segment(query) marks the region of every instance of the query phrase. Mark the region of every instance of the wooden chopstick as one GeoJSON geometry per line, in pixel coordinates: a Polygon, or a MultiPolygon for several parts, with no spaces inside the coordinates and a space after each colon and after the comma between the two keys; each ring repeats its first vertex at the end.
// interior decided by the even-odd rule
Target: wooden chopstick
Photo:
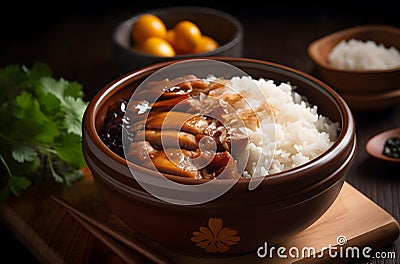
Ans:
{"type": "Polygon", "coordinates": [[[173,262],[152,249],[136,241],[124,238],[116,232],[98,221],[75,208],[67,202],[53,195],[50,197],[60,205],[92,234],[101,241],[108,246],[117,254],[128,263],[140,263],[139,258],[126,248],[122,247],[120,241],[126,246],[133,250],[143,258],[145,258],[153,263],[162,264],[173,264],[173,262]]]}
{"type": "Polygon", "coordinates": [[[67,212],[68,213],[73,217],[85,228],[100,241],[104,243],[107,246],[114,252],[123,259],[126,263],[130,263],[134,264],[143,263],[136,255],[131,252],[124,246],[123,246],[114,239],[112,238],[96,227],[90,224],[84,220],[72,211],[69,211],[71,210],[65,208],[67,212]]]}

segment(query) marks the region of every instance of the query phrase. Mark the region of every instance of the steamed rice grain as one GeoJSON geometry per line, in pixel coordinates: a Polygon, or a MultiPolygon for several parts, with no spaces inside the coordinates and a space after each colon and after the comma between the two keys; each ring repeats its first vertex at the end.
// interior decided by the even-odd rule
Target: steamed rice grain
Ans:
{"type": "Polygon", "coordinates": [[[328,56],[328,60],[329,64],[339,69],[356,70],[379,70],[392,69],[400,66],[400,52],[394,47],[386,47],[381,43],[377,43],[371,40],[363,41],[356,39],[351,39],[349,40],[343,40],[336,45],[328,56]]]}

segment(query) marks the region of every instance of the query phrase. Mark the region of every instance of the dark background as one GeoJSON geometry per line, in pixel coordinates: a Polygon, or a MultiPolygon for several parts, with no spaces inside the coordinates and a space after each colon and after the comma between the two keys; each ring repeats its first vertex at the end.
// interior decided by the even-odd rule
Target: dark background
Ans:
{"type": "MultiPolygon", "coordinates": [[[[103,0],[95,1],[55,1],[48,3],[43,3],[39,1],[14,1],[8,2],[9,7],[3,8],[0,17],[0,67],[13,63],[24,64],[29,66],[35,61],[41,61],[47,63],[56,75],[82,83],[86,89],[88,99],[106,83],[118,75],[114,70],[113,62],[108,59],[113,52],[112,39],[112,31],[116,24],[138,12],[173,5],[193,5],[211,7],[225,11],[235,16],[243,22],[245,28],[244,57],[255,57],[293,66],[305,71],[310,71],[311,63],[305,59],[304,43],[299,43],[299,50],[286,50],[293,53],[293,59],[289,61],[281,61],[282,54],[268,54],[269,45],[273,47],[280,46],[284,49],[286,45],[273,36],[281,37],[285,33],[285,27],[299,27],[298,34],[307,34],[312,37],[306,41],[311,41],[315,38],[349,26],[374,23],[400,26],[400,17],[398,9],[393,7],[392,3],[388,1],[319,1],[315,2],[307,1],[265,1],[261,2],[252,0],[238,1],[153,1],[121,0],[107,1],[103,0]],[[271,39],[264,45],[255,50],[245,49],[250,43],[258,40],[254,37],[246,39],[246,34],[250,31],[255,32],[259,31],[260,35],[271,34],[271,39]],[[295,63],[301,61],[302,65],[295,63]]],[[[296,35],[287,36],[289,41],[296,41],[296,35]]]]}
{"type": "MultiPolygon", "coordinates": [[[[287,65],[311,73],[314,67],[306,53],[306,46],[312,41],[319,37],[347,27],[364,24],[383,24],[400,27],[400,13],[398,8],[393,6],[391,1],[320,1],[315,3],[310,1],[266,1],[262,2],[249,0],[236,2],[220,1],[166,1],[162,2],[152,1],[124,1],[120,0],[108,1],[74,1],[55,1],[48,3],[37,1],[22,2],[16,1],[7,2],[8,8],[1,7],[0,24],[0,67],[12,64],[23,64],[29,66],[38,61],[48,64],[53,71],[54,76],[76,81],[83,85],[88,100],[101,88],[120,74],[115,68],[113,57],[112,31],[116,25],[138,12],[173,5],[193,5],[210,7],[225,11],[233,15],[244,23],[244,57],[254,57],[287,65]],[[263,41],[259,41],[259,36],[263,36],[263,41]],[[282,38],[288,41],[282,42],[282,38]]],[[[33,263],[38,262],[1,223],[0,227],[1,259],[8,263],[33,263]]],[[[388,210],[398,215],[398,204],[388,210]]],[[[368,193],[369,187],[365,185],[362,191],[368,193]]],[[[354,178],[353,182],[359,183],[362,179],[354,178]]],[[[362,115],[362,119],[368,119],[368,116],[362,115]]],[[[379,199],[379,194],[372,198],[379,199]]],[[[379,180],[369,179],[374,182],[379,180]]]]}

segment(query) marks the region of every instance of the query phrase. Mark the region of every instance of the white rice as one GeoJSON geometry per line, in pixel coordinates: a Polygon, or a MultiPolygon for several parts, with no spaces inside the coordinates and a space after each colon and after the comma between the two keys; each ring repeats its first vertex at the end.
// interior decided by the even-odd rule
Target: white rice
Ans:
{"type": "Polygon", "coordinates": [[[245,129],[250,137],[250,142],[242,155],[247,161],[243,175],[245,177],[262,176],[283,171],[303,164],[317,157],[328,149],[336,141],[339,131],[341,125],[337,122],[332,122],[329,118],[318,113],[318,106],[307,103],[307,99],[296,92],[294,87],[287,83],[275,84],[273,80],[259,79],[257,80],[250,77],[233,77],[230,84],[231,88],[229,93],[239,92],[245,99],[234,104],[234,108],[244,112],[249,109],[254,109],[257,114],[259,125],[255,126],[250,125],[245,129]],[[248,154],[248,158],[244,156],[248,154]]]}
{"type": "Polygon", "coordinates": [[[358,70],[379,70],[392,69],[400,66],[400,52],[394,47],[386,47],[381,43],[377,43],[371,40],[365,41],[354,39],[343,40],[337,44],[329,54],[328,59],[329,64],[339,69],[358,70]]]}

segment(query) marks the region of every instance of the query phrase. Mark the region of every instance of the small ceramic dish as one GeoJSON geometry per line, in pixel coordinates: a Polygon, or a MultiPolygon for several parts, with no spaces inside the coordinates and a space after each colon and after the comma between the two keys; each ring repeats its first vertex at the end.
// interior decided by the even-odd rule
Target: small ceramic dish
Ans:
{"type": "MultiPolygon", "coordinates": [[[[347,40],[354,39],[364,41],[373,41],[377,44],[383,44],[386,48],[393,47],[400,50],[400,28],[383,25],[362,25],[341,30],[322,37],[312,42],[307,48],[308,54],[315,64],[318,77],[340,93],[347,95],[349,105],[359,107],[359,100],[368,100],[369,98],[364,99],[362,96],[375,96],[382,97],[390,101],[392,98],[391,94],[387,95],[383,93],[399,89],[400,71],[400,67],[396,67],[391,69],[375,70],[353,70],[339,69],[331,65],[328,58],[334,47],[343,40],[347,40]]],[[[361,107],[364,109],[375,108],[371,105],[361,107]]],[[[384,103],[380,106],[391,106],[391,103],[386,104],[384,103]]]]}
{"type": "Polygon", "coordinates": [[[143,11],[128,18],[116,26],[113,35],[113,40],[115,51],[115,57],[117,65],[121,73],[127,72],[149,65],[159,62],[185,58],[189,58],[215,56],[220,56],[241,57],[243,50],[243,25],[237,18],[225,12],[215,9],[198,6],[173,6],[143,11]],[[219,43],[219,47],[213,50],[201,53],[193,54],[178,54],[172,57],[165,57],[157,56],[140,52],[132,48],[134,44],[131,36],[132,26],[142,14],[149,14],[156,15],[164,22],[167,29],[171,29],[178,22],[184,20],[190,20],[198,26],[203,34],[211,37],[219,43]]]}
{"type": "Polygon", "coordinates": [[[376,158],[381,160],[400,163],[400,158],[393,158],[383,154],[384,147],[387,140],[392,137],[395,136],[400,137],[400,128],[395,128],[381,132],[369,139],[365,147],[366,150],[369,155],[376,158]]]}

